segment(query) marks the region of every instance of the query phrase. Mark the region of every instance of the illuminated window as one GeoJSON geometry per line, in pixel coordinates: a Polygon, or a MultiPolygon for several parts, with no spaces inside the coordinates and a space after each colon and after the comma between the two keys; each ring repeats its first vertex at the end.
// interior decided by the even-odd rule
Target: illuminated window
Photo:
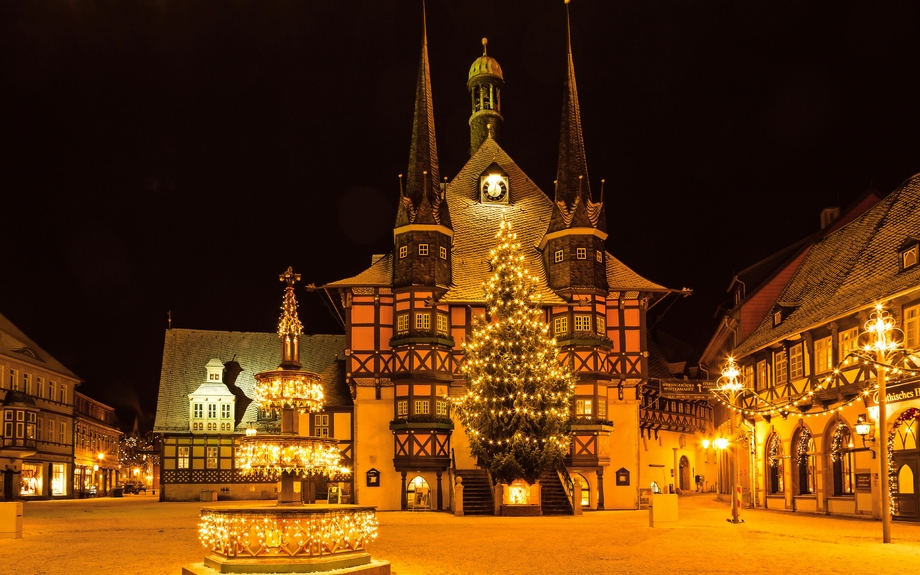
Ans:
{"type": "Polygon", "coordinates": [[[914,244],[913,246],[901,252],[901,259],[902,269],[907,269],[914,266],[918,263],[918,255],[920,255],[920,246],[914,244]]]}
{"type": "Polygon", "coordinates": [[[776,384],[786,383],[787,379],[787,355],[785,350],[774,352],[774,380],[776,384]]]}
{"type": "Polygon", "coordinates": [[[858,347],[857,341],[858,337],[858,327],[838,332],[839,348],[839,358],[843,361],[852,352],[856,351],[858,347]]]}
{"type": "Polygon", "coordinates": [[[216,419],[217,417],[217,404],[208,404],[208,419],[216,419]]]}
{"type": "Polygon", "coordinates": [[[754,365],[743,366],[743,372],[745,385],[748,386],[755,387],[754,369],[754,365]]]}
{"type": "Polygon", "coordinates": [[[580,260],[584,260],[587,256],[587,252],[586,248],[580,247],[576,249],[576,258],[580,260]]]}
{"type": "Polygon", "coordinates": [[[403,258],[407,257],[408,253],[408,246],[402,245],[404,246],[400,246],[399,251],[399,258],[403,258]]]}
{"type": "Polygon", "coordinates": [[[218,469],[218,447],[214,446],[208,446],[206,452],[206,467],[209,469],[218,469]]]}
{"type": "Polygon", "coordinates": [[[912,350],[917,350],[920,346],[920,305],[904,309],[903,320],[903,330],[905,338],[904,343],[904,348],[912,350]]]}
{"type": "Polygon", "coordinates": [[[221,404],[221,419],[229,419],[231,416],[231,404],[227,403],[221,404]]]}
{"type": "Polygon", "coordinates": [[[802,428],[799,433],[796,443],[796,458],[797,470],[798,494],[803,495],[809,495],[816,492],[816,471],[815,466],[816,462],[815,447],[815,443],[812,435],[806,428],[802,428]]]}
{"type": "Polygon", "coordinates": [[[603,315],[598,315],[596,318],[597,333],[602,336],[606,336],[606,330],[605,319],[603,315]]]}
{"type": "Polygon", "coordinates": [[[407,313],[397,315],[397,333],[401,334],[409,332],[409,317],[407,313]]]}
{"type": "Polygon", "coordinates": [[[185,447],[180,446],[178,449],[178,454],[177,469],[189,469],[189,447],[185,446],[185,447]]]}
{"type": "Polygon", "coordinates": [[[757,363],[757,373],[756,390],[762,390],[769,388],[768,373],[767,364],[766,360],[762,360],[757,363]]]}
{"type": "Polygon", "coordinates": [[[554,319],[554,332],[557,336],[568,333],[568,318],[565,316],[560,316],[555,318],[554,319]]]}
{"type": "Polygon", "coordinates": [[[575,412],[576,416],[581,416],[590,417],[592,414],[592,399],[579,399],[574,403],[576,403],[575,412]]]}
{"type": "Polygon", "coordinates": [[[556,250],[554,254],[554,261],[557,263],[562,262],[564,258],[564,254],[563,250],[556,250]]]}
{"type": "Polygon", "coordinates": [[[439,247],[440,253],[440,258],[446,260],[447,258],[447,248],[443,246],[439,247]]]}
{"type": "Polygon", "coordinates": [[[54,496],[66,495],[66,487],[65,464],[60,463],[52,464],[52,483],[51,494],[54,496]]]}
{"type": "Polygon", "coordinates": [[[590,315],[586,315],[576,314],[574,317],[574,327],[576,332],[583,331],[591,331],[591,326],[590,315]]]}
{"type": "Polygon", "coordinates": [[[774,312],[773,319],[773,325],[775,326],[779,325],[782,321],[782,310],[778,310],[774,312]]]}
{"type": "Polygon", "coordinates": [[[415,400],[415,414],[417,415],[430,414],[430,406],[428,400],[415,400]]]}
{"type": "Polygon", "coordinates": [[[212,381],[219,381],[220,379],[220,375],[216,373],[210,373],[209,376],[209,380],[212,381]]]}
{"type": "Polygon", "coordinates": [[[597,406],[597,414],[598,418],[606,418],[607,414],[607,403],[606,399],[598,399],[597,406]]]}
{"type": "Polygon", "coordinates": [[[203,405],[199,403],[195,403],[193,407],[193,417],[197,419],[199,419],[203,417],[203,405]]]}
{"type": "Polygon", "coordinates": [[[416,312],[415,319],[415,328],[418,330],[426,331],[430,330],[431,323],[430,322],[431,317],[429,312],[416,312]]]}
{"type": "Polygon", "coordinates": [[[448,415],[448,402],[439,400],[440,401],[436,401],[436,414],[444,416],[448,415]]]}
{"type": "Polygon", "coordinates": [[[448,319],[446,314],[437,314],[437,329],[438,333],[446,335],[448,332],[448,319]]]}
{"type": "Polygon", "coordinates": [[[423,243],[425,244],[419,244],[418,249],[418,254],[421,256],[427,256],[429,252],[427,243],[423,243]]]}
{"type": "Polygon", "coordinates": [[[820,374],[833,370],[832,341],[832,337],[825,337],[814,342],[815,358],[815,373],[820,374]]]}
{"type": "Polygon", "coordinates": [[[804,369],[803,346],[801,343],[789,348],[789,374],[790,380],[795,380],[804,377],[804,369]]]}
{"type": "Polygon", "coordinates": [[[408,400],[401,400],[397,402],[397,416],[404,416],[408,415],[408,400]]]}

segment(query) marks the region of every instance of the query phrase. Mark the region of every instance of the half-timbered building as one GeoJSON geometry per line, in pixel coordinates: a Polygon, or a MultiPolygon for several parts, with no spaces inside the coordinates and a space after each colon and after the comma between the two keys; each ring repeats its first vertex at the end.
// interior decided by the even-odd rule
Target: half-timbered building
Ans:
{"type": "MultiPolygon", "coordinates": [[[[920,267],[917,255],[920,243],[920,174],[882,199],[870,192],[835,222],[824,221],[822,231],[750,269],[732,283],[736,303],[711,341],[702,361],[713,370],[731,353],[738,362],[747,391],[733,408],[743,409],[743,433],[735,439],[747,447],[739,461],[745,505],[800,512],[881,517],[882,490],[890,490],[895,519],[920,521],[920,458],[917,440],[920,399],[920,267]],[[867,324],[878,313],[889,315],[897,326],[893,333],[900,349],[882,359],[859,352],[870,340],[867,324]],[[879,365],[887,368],[887,437],[877,437],[879,365]],[[886,442],[892,451],[890,478],[878,468],[879,442],[886,442]],[[856,424],[865,422],[870,432],[860,437],[856,424]],[[768,266],[768,274],[757,270],[768,266]]],[[[723,408],[716,413],[716,421],[726,421],[736,410],[723,408]]]]}

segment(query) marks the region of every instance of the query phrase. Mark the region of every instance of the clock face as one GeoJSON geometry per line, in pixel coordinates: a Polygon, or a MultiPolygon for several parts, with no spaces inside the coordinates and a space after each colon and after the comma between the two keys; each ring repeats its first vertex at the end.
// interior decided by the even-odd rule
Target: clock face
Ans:
{"type": "Polygon", "coordinates": [[[508,187],[507,182],[504,178],[488,177],[483,179],[481,191],[483,200],[491,202],[503,202],[507,196],[508,187]]]}

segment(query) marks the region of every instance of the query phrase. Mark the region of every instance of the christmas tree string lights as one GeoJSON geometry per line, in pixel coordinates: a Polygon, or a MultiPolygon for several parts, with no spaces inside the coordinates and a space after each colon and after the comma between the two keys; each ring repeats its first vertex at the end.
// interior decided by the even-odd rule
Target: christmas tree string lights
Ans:
{"type": "Polygon", "coordinates": [[[472,455],[482,460],[495,481],[510,484],[519,478],[534,484],[544,469],[552,467],[568,453],[570,443],[569,426],[574,388],[574,379],[569,369],[560,363],[557,342],[549,334],[537,292],[538,278],[525,269],[522,248],[509,222],[503,220],[496,235],[496,244],[489,254],[493,273],[483,284],[487,310],[486,316],[477,318],[471,336],[464,345],[465,359],[462,370],[468,381],[468,394],[454,400],[454,413],[468,431],[472,455]]]}

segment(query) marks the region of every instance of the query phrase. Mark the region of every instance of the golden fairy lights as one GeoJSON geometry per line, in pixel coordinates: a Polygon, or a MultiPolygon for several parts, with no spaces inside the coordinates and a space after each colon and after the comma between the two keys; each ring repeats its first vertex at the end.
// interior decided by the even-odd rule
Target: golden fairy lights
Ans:
{"type": "Polygon", "coordinates": [[[842,359],[829,374],[817,382],[813,388],[772,401],[765,399],[761,393],[751,392],[743,395],[745,405],[739,405],[727,400],[726,394],[715,390],[714,395],[723,405],[745,415],[779,415],[785,418],[792,415],[802,418],[823,416],[841,412],[858,401],[867,399],[879,390],[877,382],[868,382],[858,393],[826,406],[821,404],[819,394],[840,382],[848,383],[844,373],[856,368],[885,367],[890,384],[899,380],[917,377],[920,372],[912,367],[910,361],[916,361],[916,351],[902,349],[900,332],[893,317],[880,302],[874,308],[859,340],[861,345],[842,359]],[[878,362],[878,350],[887,360],[878,362]],[[816,410],[816,404],[823,406],[816,410]]]}
{"type": "Polygon", "coordinates": [[[378,526],[373,507],[349,507],[338,509],[287,509],[281,514],[258,508],[202,509],[199,523],[199,541],[211,552],[230,558],[254,557],[285,560],[295,558],[331,556],[363,551],[368,543],[376,539],[378,526]]]}
{"type": "Polygon", "coordinates": [[[337,446],[337,441],[317,438],[304,438],[297,436],[262,436],[254,435],[240,439],[236,453],[237,467],[243,474],[260,474],[274,476],[285,472],[297,475],[322,475],[330,478],[350,473],[349,469],[341,466],[341,453],[337,446]]]}
{"type": "Polygon", "coordinates": [[[479,318],[468,341],[464,345],[465,357],[462,369],[469,383],[467,394],[454,400],[455,412],[467,429],[473,454],[489,461],[519,450],[547,453],[550,459],[567,454],[570,439],[566,427],[571,416],[571,403],[574,392],[574,380],[569,369],[560,363],[557,344],[544,320],[537,291],[538,279],[524,267],[525,256],[509,221],[502,221],[496,236],[496,246],[489,252],[493,274],[482,284],[488,312],[486,318],[479,318]]]}
{"type": "Polygon", "coordinates": [[[289,407],[303,413],[321,411],[324,403],[324,395],[319,376],[309,372],[280,369],[256,374],[255,399],[262,409],[280,411],[285,407],[289,407]]]}

